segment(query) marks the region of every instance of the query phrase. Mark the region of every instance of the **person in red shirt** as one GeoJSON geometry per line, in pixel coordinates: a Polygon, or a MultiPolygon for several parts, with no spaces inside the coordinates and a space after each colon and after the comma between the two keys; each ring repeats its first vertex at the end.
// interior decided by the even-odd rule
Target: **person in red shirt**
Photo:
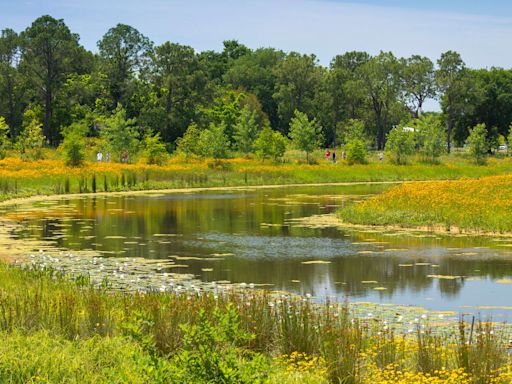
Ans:
{"type": "Polygon", "coordinates": [[[330,158],[331,154],[329,149],[327,149],[325,154],[327,162],[330,158]]]}

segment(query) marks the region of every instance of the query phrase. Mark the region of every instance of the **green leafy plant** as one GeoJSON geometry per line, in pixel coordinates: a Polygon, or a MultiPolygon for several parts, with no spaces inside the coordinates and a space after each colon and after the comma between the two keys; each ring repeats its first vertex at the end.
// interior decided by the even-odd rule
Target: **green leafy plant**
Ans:
{"type": "Polygon", "coordinates": [[[61,147],[65,163],[69,166],[78,166],[82,164],[85,158],[85,145],[84,138],[87,131],[87,128],[85,124],[78,122],[64,128],[63,133],[64,139],[61,145],[61,147]]]}
{"type": "Polygon", "coordinates": [[[309,163],[309,154],[314,150],[318,148],[323,140],[322,128],[318,122],[314,119],[310,121],[307,115],[297,110],[295,110],[294,116],[290,123],[290,131],[289,135],[292,141],[292,144],[295,148],[306,152],[307,163],[309,163]]]}
{"type": "Polygon", "coordinates": [[[470,152],[474,159],[477,164],[482,165],[486,163],[486,157],[489,149],[489,145],[487,141],[487,130],[485,124],[478,124],[473,128],[472,128],[466,142],[469,147],[470,152]]]}
{"type": "Polygon", "coordinates": [[[406,164],[408,156],[414,154],[415,147],[414,132],[409,131],[401,126],[397,126],[390,131],[387,135],[386,150],[390,155],[393,161],[398,164],[406,164]]]}
{"type": "Polygon", "coordinates": [[[262,130],[255,141],[254,146],[255,151],[257,156],[262,159],[270,158],[275,162],[283,158],[288,142],[287,138],[280,133],[271,129],[272,128],[267,127],[262,130]]]}

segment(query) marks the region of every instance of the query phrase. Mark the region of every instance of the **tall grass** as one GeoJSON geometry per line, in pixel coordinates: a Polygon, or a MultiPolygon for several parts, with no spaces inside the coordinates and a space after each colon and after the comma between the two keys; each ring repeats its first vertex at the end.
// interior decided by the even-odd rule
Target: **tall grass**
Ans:
{"type": "Polygon", "coordinates": [[[463,158],[455,156],[445,158],[441,164],[435,165],[416,162],[401,166],[386,162],[372,161],[365,165],[349,165],[342,161],[335,164],[322,159],[318,160],[316,164],[308,164],[292,161],[277,164],[244,158],[229,159],[220,161],[191,159],[173,157],[167,164],[160,166],[141,164],[131,164],[87,162],[81,167],[68,167],[60,160],[25,161],[17,158],[7,158],[0,161],[0,199],[6,199],[17,196],[29,196],[41,194],[57,194],[154,189],[199,187],[305,183],[323,183],[365,181],[390,181],[448,179],[504,174],[512,172],[512,162],[510,158],[490,160],[487,166],[477,166],[463,158]]]}
{"type": "Polygon", "coordinates": [[[455,374],[469,381],[450,381],[478,383],[490,382],[505,383],[510,379],[511,360],[507,352],[508,342],[505,335],[488,323],[478,323],[469,341],[470,325],[464,322],[450,331],[442,332],[423,324],[416,333],[406,334],[375,319],[358,319],[353,317],[347,305],[334,303],[316,304],[308,299],[257,291],[197,293],[149,292],[131,294],[90,287],[87,277],[71,279],[53,270],[29,270],[0,264],[0,334],[9,353],[0,353],[0,381],[25,382],[27,377],[46,377],[49,382],[66,381],[70,371],[65,363],[52,365],[48,357],[58,353],[61,361],[83,362],[83,370],[79,370],[77,378],[92,365],[101,367],[102,379],[89,376],[81,382],[106,381],[120,369],[125,370],[126,380],[120,378],[117,382],[157,381],[194,382],[273,382],[322,382],[365,383],[389,376],[428,377],[432,380],[455,374]],[[101,355],[102,351],[111,356],[111,360],[101,355]],[[30,351],[22,343],[32,343],[30,351]]]}
{"type": "Polygon", "coordinates": [[[402,185],[358,204],[345,207],[338,212],[342,219],[348,222],[360,224],[381,225],[422,226],[437,229],[461,231],[512,232],[512,222],[510,218],[512,214],[512,177],[508,175],[450,181],[434,181],[416,184],[412,183],[402,185]]]}

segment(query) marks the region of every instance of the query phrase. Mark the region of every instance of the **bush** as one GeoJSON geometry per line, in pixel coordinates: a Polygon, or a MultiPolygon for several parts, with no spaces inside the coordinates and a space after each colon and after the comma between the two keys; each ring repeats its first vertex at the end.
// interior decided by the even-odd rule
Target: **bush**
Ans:
{"type": "Polygon", "coordinates": [[[143,143],[144,147],[144,155],[148,164],[152,164],[161,165],[167,160],[167,151],[165,145],[161,140],[160,133],[155,134],[154,135],[152,131],[148,131],[144,137],[143,143]]]}
{"type": "Polygon", "coordinates": [[[423,115],[412,124],[416,129],[416,140],[419,147],[419,151],[424,161],[436,163],[438,158],[446,151],[445,142],[446,144],[446,135],[445,130],[439,118],[433,115],[423,115]]]}
{"type": "Polygon", "coordinates": [[[347,160],[349,164],[367,164],[367,151],[366,144],[363,140],[359,139],[353,139],[347,143],[345,147],[347,155],[347,160]]]}
{"type": "Polygon", "coordinates": [[[474,157],[477,164],[481,165],[485,164],[486,160],[487,153],[489,149],[489,145],[486,138],[487,136],[487,130],[485,124],[477,124],[474,128],[470,130],[470,133],[466,141],[469,147],[471,155],[474,157]]]}
{"type": "Polygon", "coordinates": [[[11,147],[11,142],[9,139],[8,135],[9,131],[9,127],[6,123],[4,118],[0,116],[0,159],[1,159],[5,158],[6,154],[6,150],[11,147]]]}
{"type": "Polygon", "coordinates": [[[270,368],[268,361],[264,356],[258,353],[252,352],[245,348],[246,344],[256,336],[241,330],[239,316],[233,305],[228,305],[225,313],[221,312],[218,308],[214,309],[213,316],[215,324],[207,319],[205,311],[201,309],[199,315],[198,323],[194,325],[181,325],[184,335],[184,344],[182,350],[173,360],[177,370],[176,382],[191,383],[215,383],[230,384],[255,383],[262,382],[267,375],[270,368]]]}
{"type": "Polygon", "coordinates": [[[290,123],[290,131],[289,135],[292,140],[293,146],[297,149],[306,152],[307,161],[309,162],[309,155],[313,150],[317,149],[323,140],[322,127],[317,123],[316,118],[310,121],[305,113],[295,110],[295,114],[290,123]]]}
{"type": "Polygon", "coordinates": [[[77,123],[73,123],[72,125],[64,129],[63,132],[64,139],[61,145],[62,150],[65,163],[69,166],[78,166],[82,164],[85,158],[85,146],[84,137],[86,133],[87,129],[84,124],[77,123]]]}
{"type": "Polygon", "coordinates": [[[270,158],[276,162],[281,159],[282,159],[285,153],[288,141],[282,134],[267,127],[262,130],[258,136],[254,144],[254,148],[257,156],[264,160],[265,159],[270,158]]]}
{"type": "Polygon", "coordinates": [[[211,123],[209,128],[200,132],[198,145],[199,147],[199,153],[204,157],[208,157],[218,159],[222,158],[226,158],[229,147],[229,143],[228,139],[225,134],[225,126],[222,124],[216,125],[211,123]]]}
{"type": "Polygon", "coordinates": [[[21,157],[23,158],[28,154],[29,157],[34,160],[38,160],[43,158],[42,150],[45,139],[42,130],[42,125],[39,121],[34,110],[28,109],[25,113],[23,119],[23,129],[17,138],[16,147],[20,152],[21,157]]]}
{"type": "Polygon", "coordinates": [[[392,129],[387,135],[386,150],[390,155],[393,161],[398,164],[405,164],[408,156],[413,154],[415,149],[414,133],[406,130],[401,125],[392,129]]]}
{"type": "Polygon", "coordinates": [[[189,124],[189,126],[183,136],[176,140],[177,152],[184,154],[186,158],[193,155],[200,156],[199,140],[200,136],[200,131],[198,127],[195,123],[189,124]]]}

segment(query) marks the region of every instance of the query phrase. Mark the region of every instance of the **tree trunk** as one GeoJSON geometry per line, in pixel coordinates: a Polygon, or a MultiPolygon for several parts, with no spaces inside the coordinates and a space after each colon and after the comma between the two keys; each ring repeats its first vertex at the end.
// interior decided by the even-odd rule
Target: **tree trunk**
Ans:
{"type": "Polygon", "coordinates": [[[43,133],[47,140],[51,143],[52,141],[50,126],[51,116],[52,112],[51,107],[52,96],[51,89],[47,89],[45,93],[45,114],[43,128],[43,133]]]}
{"type": "Polygon", "coordinates": [[[450,154],[451,152],[451,139],[452,125],[452,120],[450,116],[448,117],[447,130],[447,153],[450,154]]]}

